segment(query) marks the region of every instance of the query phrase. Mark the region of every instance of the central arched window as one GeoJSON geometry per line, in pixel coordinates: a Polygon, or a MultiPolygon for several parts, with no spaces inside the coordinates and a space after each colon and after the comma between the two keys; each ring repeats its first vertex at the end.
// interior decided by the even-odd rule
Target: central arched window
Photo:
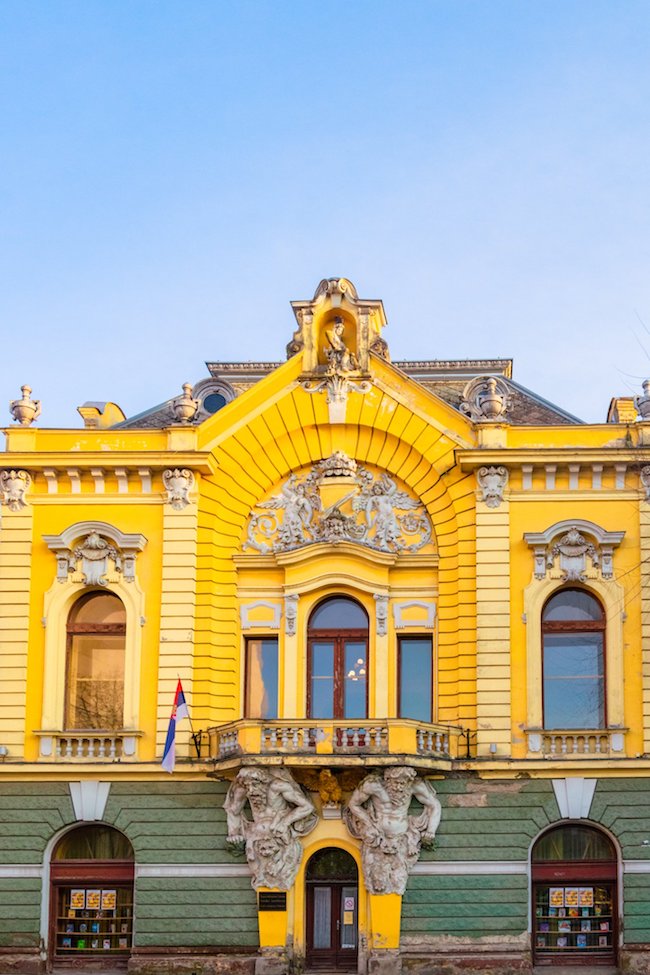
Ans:
{"type": "Polygon", "coordinates": [[[554,595],[547,601],[542,614],[543,662],[543,701],[545,729],[597,729],[606,727],[605,698],[605,615],[599,601],[587,591],[576,589],[564,589],[554,595]]]}
{"type": "Polygon", "coordinates": [[[308,717],[323,719],[342,718],[351,719],[365,719],[367,715],[368,661],[368,617],[364,609],[354,600],[344,597],[333,597],[320,604],[310,616],[308,631],[308,717]]]}
{"type": "Polygon", "coordinates": [[[64,726],[66,730],[75,729],[117,730],[123,728],[126,618],[124,605],[115,594],[93,592],[83,597],[75,603],[68,617],[67,632],[67,672],[64,726]]]}

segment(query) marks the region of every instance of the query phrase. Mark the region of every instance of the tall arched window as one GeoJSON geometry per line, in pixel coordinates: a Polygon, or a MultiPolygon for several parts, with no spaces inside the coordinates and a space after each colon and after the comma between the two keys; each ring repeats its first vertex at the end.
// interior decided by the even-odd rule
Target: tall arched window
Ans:
{"type": "Polygon", "coordinates": [[[368,637],[368,617],[364,609],[354,600],[344,597],[335,597],[322,602],[310,616],[308,632],[308,662],[309,676],[308,699],[308,714],[310,718],[329,719],[334,718],[363,719],[367,717],[368,637]]]}
{"type": "Polygon", "coordinates": [[[120,599],[112,593],[92,592],[76,602],[69,615],[67,627],[67,668],[65,714],[64,721],[66,730],[77,729],[117,730],[123,728],[126,618],[125,609],[120,599]]]}
{"type": "Polygon", "coordinates": [[[597,729],[606,727],[605,698],[605,615],[599,601],[587,591],[576,589],[565,589],[558,592],[547,601],[542,614],[543,660],[543,704],[545,729],[597,729]]]}

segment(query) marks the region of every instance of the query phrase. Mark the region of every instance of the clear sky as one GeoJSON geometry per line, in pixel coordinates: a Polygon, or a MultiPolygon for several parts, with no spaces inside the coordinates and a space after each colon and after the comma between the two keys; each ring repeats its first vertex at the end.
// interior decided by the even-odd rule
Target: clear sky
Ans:
{"type": "Polygon", "coordinates": [[[76,407],[86,400],[110,399],[131,415],[180,392],[181,383],[205,377],[205,360],[282,359],[294,326],[289,300],[311,297],[320,278],[343,274],[355,283],[362,297],[383,299],[390,324],[385,333],[393,358],[513,357],[515,379],[587,420],[604,421],[610,396],[640,392],[640,380],[650,374],[650,6],[649,0],[300,0],[0,0],[0,302],[3,340],[0,364],[0,423],[10,422],[7,404],[27,381],[43,404],[42,426],[81,426],[76,407]]]}

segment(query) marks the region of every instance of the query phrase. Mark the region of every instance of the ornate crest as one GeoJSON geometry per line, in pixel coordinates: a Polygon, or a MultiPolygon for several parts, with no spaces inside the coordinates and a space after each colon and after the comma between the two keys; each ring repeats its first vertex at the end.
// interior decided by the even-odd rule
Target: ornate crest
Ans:
{"type": "Polygon", "coordinates": [[[170,469],[163,472],[162,478],[167,494],[167,502],[176,510],[181,510],[190,503],[189,496],[189,492],[192,488],[194,484],[194,476],[191,470],[184,469],[170,469]]]}
{"type": "Polygon", "coordinates": [[[581,582],[600,576],[604,579],[613,579],[613,550],[623,540],[624,532],[607,532],[590,522],[577,520],[576,522],[560,522],[542,533],[525,533],[524,539],[534,551],[535,563],[534,573],[537,580],[548,577],[560,579],[564,582],[581,582]]]}
{"type": "Polygon", "coordinates": [[[0,472],[0,489],[2,492],[2,500],[12,512],[19,511],[26,506],[25,495],[30,485],[31,481],[30,475],[25,470],[12,470],[0,472]]]}
{"type": "Polygon", "coordinates": [[[482,493],[482,499],[488,507],[495,508],[499,506],[503,499],[503,493],[508,481],[508,470],[503,466],[496,467],[492,466],[488,467],[484,466],[477,471],[477,479],[479,487],[482,493]]]}
{"type": "Polygon", "coordinates": [[[260,503],[250,516],[245,547],[263,553],[287,551],[319,542],[337,543],[343,541],[352,541],[383,552],[417,552],[431,540],[432,528],[428,515],[421,504],[399,488],[394,480],[385,472],[377,476],[358,466],[343,453],[337,452],[316,465],[304,476],[292,474],[283,485],[279,493],[260,503]],[[332,485],[340,488],[338,495],[323,501],[323,486],[329,491],[333,477],[344,478],[348,483],[332,485]]]}
{"type": "Polygon", "coordinates": [[[126,582],[132,582],[135,577],[135,564],[137,553],[143,549],[146,543],[144,536],[137,534],[123,534],[108,524],[97,522],[83,522],[72,526],[57,536],[46,535],[42,538],[57,558],[57,580],[62,583],[66,582],[71,574],[75,573],[81,562],[82,584],[88,586],[104,586],[120,577],[126,582]]]}

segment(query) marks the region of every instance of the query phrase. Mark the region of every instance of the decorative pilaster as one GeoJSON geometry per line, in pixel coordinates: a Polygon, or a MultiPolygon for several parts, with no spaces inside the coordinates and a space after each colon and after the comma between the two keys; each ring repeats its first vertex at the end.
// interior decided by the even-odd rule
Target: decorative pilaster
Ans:
{"type": "Polygon", "coordinates": [[[642,635],[642,683],[644,752],[650,752],[650,501],[643,499],[639,502],[640,520],[640,584],[642,635]]]}
{"type": "Polygon", "coordinates": [[[477,501],[476,556],[477,663],[477,754],[484,757],[491,756],[490,745],[496,745],[498,757],[509,756],[511,751],[511,690],[510,645],[510,528],[509,502],[504,496],[497,507],[489,507],[489,500],[477,501]]]}
{"type": "Polygon", "coordinates": [[[0,643],[2,647],[3,677],[0,683],[0,743],[8,748],[7,762],[24,756],[25,715],[27,686],[27,663],[30,621],[30,575],[32,567],[33,505],[5,504],[3,510],[0,537],[0,627],[0,643]]]}

